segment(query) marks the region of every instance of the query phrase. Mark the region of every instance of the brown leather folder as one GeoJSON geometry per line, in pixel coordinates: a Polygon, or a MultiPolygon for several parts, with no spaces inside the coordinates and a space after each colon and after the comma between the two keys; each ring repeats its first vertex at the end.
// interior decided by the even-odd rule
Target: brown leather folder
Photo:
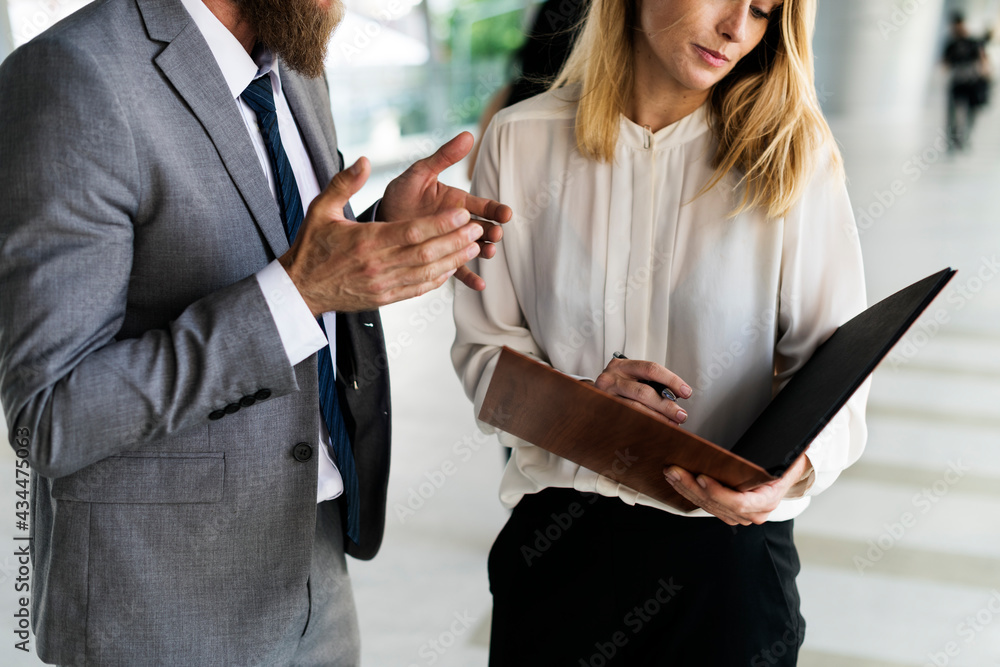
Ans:
{"type": "Polygon", "coordinates": [[[694,435],[663,418],[640,411],[621,398],[609,394],[505,347],[502,351],[478,419],[685,512],[696,508],[673,489],[663,476],[664,466],[677,465],[695,474],[704,474],[738,490],[747,490],[780,477],[816,437],[954,275],[954,270],[946,269],[892,295],[844,324],[821,346],[729,450],[694,435]]]}

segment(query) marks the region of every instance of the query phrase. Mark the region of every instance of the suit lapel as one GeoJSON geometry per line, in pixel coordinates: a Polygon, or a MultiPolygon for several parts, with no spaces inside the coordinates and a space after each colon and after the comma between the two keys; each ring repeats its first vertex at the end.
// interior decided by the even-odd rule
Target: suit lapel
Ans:
{"type": "Polygon", "coordinates": [[[241,194],[261,234],[276,257],[288,250],[288,243],[281,221],[279,209],[272,196],[242,117],[211,51],[200,32],[180,3],[165,3],[148,0],[138,0],[151,37],[169,43],[155,59],[156,64],[197,117],[215,146],[227,171],[241,194]]]}
{"type": "MultiPolygon", "coordinates": [[[[324,109],[328,115],[328,100],[316,99],[315,95],[327,95],[326,88],[305,79],[284,68],[281,72],[283,91],[298,125],[311,160],[321,189],[325,188],[331,179],[344,167],[343,158],[336,146],[336,134],[331,119],[327,122],[328,128],[324,128],[324,124],[320,114],[324,109]],[[310,96],[309,87],[313,87],[313,97],[310,96]],[[333,143],[329,143],[328,136],[333,137],[333,143]]],[[[356,220],[350,202],[344,206],[344,213],[347,219],[356,220]]]]}
{"type": "Polygon", "coordinates": [[[318,115],[316,102],[311,100],[307,88],[311,83],[283,67],[281,73],[283,92],[298,126],[321,188],[324,188],[340,169],[339,159],[334,155],[328,142],[318,115]]]}

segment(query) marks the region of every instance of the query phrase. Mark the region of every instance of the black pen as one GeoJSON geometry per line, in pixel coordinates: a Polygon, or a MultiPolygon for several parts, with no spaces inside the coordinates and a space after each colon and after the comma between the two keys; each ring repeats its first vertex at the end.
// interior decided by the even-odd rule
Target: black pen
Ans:
{"type": "MultiPolygon", "coordinates": [[[[636,378],[637,381],[654,389],[662,398],[676,402],[678,397],[664,384],[650,380],[636,378]]],[[[619,352],[613,352],[613,358],[627,360],[628,358],[623,354],[619,352]]]]}

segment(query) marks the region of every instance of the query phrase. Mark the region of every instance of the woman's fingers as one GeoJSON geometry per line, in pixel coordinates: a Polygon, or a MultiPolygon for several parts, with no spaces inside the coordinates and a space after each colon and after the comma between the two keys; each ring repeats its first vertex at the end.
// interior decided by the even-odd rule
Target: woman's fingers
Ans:
{"type": "Polygon", "coordinates": [[[693,393],[690,387],[678,376],[655,362],[617,358],[611,361],[605,370],[595,381],[595,386],[602,390],[634,402],[678,424],[684,423],[688,418],[688,414],[677,402],[664,397],[661,388],[666,387],[678,398],[689,398],[693,393]]]}
{"type": "Polygon", "coordinates": [[[721,484],[717,481],[704,475],[695,476],[678,466],[670,466],[664,469],[665,478],[675,490],[691,502],[730,525],[746,525],[763,523],[776,508],[784,496],[784,492],[772,483],[746,491],[737,491],[721,484]]]}

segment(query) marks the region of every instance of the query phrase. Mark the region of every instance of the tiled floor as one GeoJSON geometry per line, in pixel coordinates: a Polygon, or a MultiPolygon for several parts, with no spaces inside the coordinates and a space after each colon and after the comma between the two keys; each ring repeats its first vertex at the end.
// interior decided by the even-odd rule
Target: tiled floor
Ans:
{"type": "MultiPolygon", "coordinates": [[[[994,267],[1000,252],[1000,109],[983,116],[973,152],[952,157],[937,148],[939,113],[929,111],[927,122],[915,128],[853,123],[834,123],[843,146],[854,206],[869,213],[861,229],[871,302],[950,264],[961,271],[949,289],[930,309],[948,321],[940,330],[920,326],[877,372],[869,408],[870,440],[865,456],[796,523],[804,566],[800,582],[808,630],[803,667],[929,665],[1000,666],[1000,280],[994,267]],[[888,204],[886,194],[898,179],[906,191],[888,204]]],[[[494,442],[480,435],[447,357],[453,331],[448,289],[384,310],[393,373],[394,447],[386,541],[374,562],[351,562],[362,627],[365,664],[372,667],[485,665],[490,605],[485,563],[491,541],[506,518],[496,498],[502,458],[494,442]]],[[[39,664],[11,648],[14,560],[0,556],[0,637],[0,663],[13,666],[39,664]]],[[[13,464],[9,449],[0,448],[0,496],[13,502],[13,464]]],[[[8,526],[0,526],[0,544],[10,544],[8,526]]]]}

